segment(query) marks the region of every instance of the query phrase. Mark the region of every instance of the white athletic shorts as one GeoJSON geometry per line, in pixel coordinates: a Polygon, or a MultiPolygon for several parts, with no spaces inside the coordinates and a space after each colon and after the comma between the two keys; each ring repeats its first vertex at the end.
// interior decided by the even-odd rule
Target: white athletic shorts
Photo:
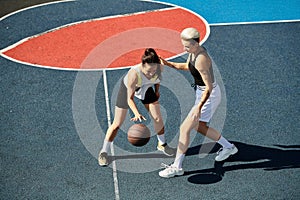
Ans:
{"type": "MultiPolygon", "coordinates": [[[[209,98],[203,106],[201,110],[201,113],[199,121],[205,122],[209,122],[221,101],[221,93],[220,88],[218,84],[213,84],[213,89],[211,94],[209,98]]],[[[205,86],[197,86],[196,89],[196,95],[195,106],[196,104],[197,106],[200,101],[203,93],[205,89],[205,86]]]]}

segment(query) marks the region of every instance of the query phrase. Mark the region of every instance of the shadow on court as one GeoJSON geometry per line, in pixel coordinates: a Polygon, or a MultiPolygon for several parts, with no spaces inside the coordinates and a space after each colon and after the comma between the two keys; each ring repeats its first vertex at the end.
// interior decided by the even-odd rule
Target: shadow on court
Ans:
{"type": "MultiPolygon", "coordinates": [[[[186,171],[184,175],[188,176],[188,181],[195,184],[210,184],[215,183],[221,181],[226,172],[239,170],[250,169],[262,169],[266,171],[280,170],[283,169],[300,168],[300,145],[273,145],[276,147],[264,147],[256,145],[252,145],[239,142],[233,142],[237,147],[240,151],[238,153],[232,156],[225,161],[221,162],[214,162],[214,168],[200,170],[190,171],[186,171]],[[234,163],[229,166],[224,166],[225,163],[234,163]],[[235,162],[239,164],[235,164],[235,162]]],[[[193,155],[198,154],[200,150],[202,145],[201,145],[190,148],[186,155],[193,155]]],[[[208,153],[213,153],[217,152],[215,147],[208,153]]],[[[207,145],[214,145],[213,143],[207,145]]]]}

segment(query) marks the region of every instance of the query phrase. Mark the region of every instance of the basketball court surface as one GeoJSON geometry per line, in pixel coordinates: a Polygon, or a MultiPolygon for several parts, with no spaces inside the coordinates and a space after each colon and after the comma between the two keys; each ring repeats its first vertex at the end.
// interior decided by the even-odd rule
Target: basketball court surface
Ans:
{"type": "MultiPolygon", "coordinates": [[[[300,36],[300,0],[277,1],[191,0],[187,1],[175,0],[154,1],[126,0],[75,0],[57,1],[37,0],[31,1],[1,0],[0,32],[1,102],[0,112],[1,152],[0,172],[1,182],[0,199],[122,199],[142,200],[163,199],[167,200],[200,199],[208,200],[217,199],[278,199],[300,200],[300,123],[300,36]],[[222,92],[222,102],[210,124],[237,146],[240,152],[223,162],[215,162],[214,158],[220,146],[198,134],[193,132],[190,146],[183,164],[185,172],[183,176],[167,179],[159,177],[160,163],[171,164],[175,157],[166,157],[156,149],[157,140],[150,117],[139,102],[138,107],[148,120],[144,122],[151,131],[150,141],[144,147],[135,147],[128,142],[126,132],[133,123],[129,121],[130,113],[115,140],[110,154],[114,161],[107,167],[99,167],[97,159],[106,131],[114,116],[114,107],[120,81],[129,68],[138,63],[145,47],[153,47],[162,57],[174,61],[183,62],[188,58],[181,45],[179,36],[180,30],[191,26],[196,27],[201,33],[201,44],[207,49],[213,61],[214,72],[222,92]]],[[[194,102],[194,92],[191,86],[193,80],[189,72],[181,72],[165,67],[160,91],[160,103],[165,125],[166,138],[170,146],[177,147],[179,128],[194,102]]]]}

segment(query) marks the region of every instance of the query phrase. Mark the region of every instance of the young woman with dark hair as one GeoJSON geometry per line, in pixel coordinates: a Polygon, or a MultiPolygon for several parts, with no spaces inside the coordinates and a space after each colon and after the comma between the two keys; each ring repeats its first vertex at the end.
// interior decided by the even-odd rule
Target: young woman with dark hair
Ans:
{"type": "Polygon", "coordinates": [[[172,157],[175,153],[175,150],[169,147],[165,141],[164,126],[160,110],[160,105],[158,101],[159,97],[159,88],[162,77],[162,72],[163,68],[160,59],[155,50],[151,48],[147,48],[144,53],[141,60],[141,64],[132,67],[121,81],[120,87],[117,98],[115,109],[115,116],[112,124],[107,130],[103,145],[98,157],[98,162],[100,166],[106,166],[109,164],[108,153],[111,143],[115,138],[120,127],[123,123],[127,114],[128,108],[130,108],[135,116],[130,121],[141,121],[146,119],[138,110],[133,97],[135,97],[141,100],[145,107],[149,112],[153,120],[155,130],[157,134],[158,142],[157,149],[172,157]]]}

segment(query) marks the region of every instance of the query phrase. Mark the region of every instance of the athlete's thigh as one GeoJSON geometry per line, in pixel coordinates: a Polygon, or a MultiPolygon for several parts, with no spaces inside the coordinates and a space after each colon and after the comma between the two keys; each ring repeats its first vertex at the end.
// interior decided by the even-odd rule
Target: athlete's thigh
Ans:
{"type": "Polygon", "coordinates": [[[150,114],[152,117],[152,118],[156,119],[160,119],[162,118],[161,114],[160,105],[157,100],[156,102],[148,104],[148,106],[146,106],[145,104],[146,109],[148,107],[148,110],[150,114]]]}
{"type": "Polygon", "coordinates": [[[120,126],[124,121],[126,117],[128,110],[129,109],[120,108],[116,106],[115,109],[114,121],[113,122],[114,124],[120,126]]]}

